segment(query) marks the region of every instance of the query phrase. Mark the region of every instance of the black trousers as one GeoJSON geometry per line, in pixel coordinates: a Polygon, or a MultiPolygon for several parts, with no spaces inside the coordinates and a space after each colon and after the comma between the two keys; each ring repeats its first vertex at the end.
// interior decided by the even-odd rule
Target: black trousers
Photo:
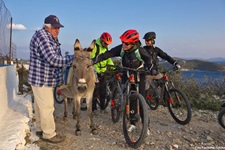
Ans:
{"type": "Polygon", "coordinates": [[[97,98],[99,94],[100,98],[99,96],[100,104],[100,109],[103,110],[104,108],[104,106],[107,92],[106,94],[106,76],[103,74],[97,74],[98,76],[99,81],[96,85],[93,96],[92,108],[93,112],[95,110],[97,110],[97,102],[96,98],[97,98]]]}

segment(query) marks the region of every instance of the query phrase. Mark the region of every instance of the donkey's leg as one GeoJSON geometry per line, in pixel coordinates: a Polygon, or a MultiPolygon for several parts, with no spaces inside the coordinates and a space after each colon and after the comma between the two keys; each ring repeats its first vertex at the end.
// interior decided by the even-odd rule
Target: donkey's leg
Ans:
{"type": "Polygon", "coordinates": [[[76,119],[75,104],[75,100],[73,98],[72,101],[72,111],[73,119],[76,119]]]}
{"type": "Polygon", "coordinates": [[[95,126],[93,119],[92,104],[92,95],[91,98],[88,98],[86,99],[88,112],[89,119],[91,131],[92,134],[96,135],[97,133],[97,128],[95,126]]]}
{"type": "Polygon", "coordinates": [[[64,115],[63,120],[67,122],[68,120],[68,99],[66,97],[64,100],[64,115]]]}
{"type": "Polygon", "coordinates": [[[80,136],[81,135],[80,124],[80,108],[79,110],[80,106],[80,98],[76,98],[75,100],[74,98],[75,108],[75,115],[77,119],[76,127],[75,134],[75,135],[80,136]]]}

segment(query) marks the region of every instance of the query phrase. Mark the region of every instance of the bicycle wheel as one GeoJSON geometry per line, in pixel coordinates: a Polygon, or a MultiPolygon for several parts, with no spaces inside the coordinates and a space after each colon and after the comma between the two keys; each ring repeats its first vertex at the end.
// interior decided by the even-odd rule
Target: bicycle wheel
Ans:
{"type": "MultiPolygon", "coordinates": [[[[104,101],[102,102],[103,104],[102,103],[102,108],[101,108],[100,103],[101,103],[100,100],[100,95],[99,93],[96,99],[96,103],[101,110],[105,110],[108,106],[109,103],[111,99],[111,95],[112,91],[108,91],[111,89],[106,89],[106,95],[104,101]]],[[[107,86],[106,88],[108,88],[107,86]]]]}
{"type": "Polygon", "coordinates": [[[59,87],[55,87],[54,89],[54,93],[53,91],[55,101],[59,104],[63,103],[65,97],[63,96],[61,92],[58,88],[59,87]]]}
{"type": "MultiPolygon", "coordinates": [[[[110,99],[110,95],[107,93],[106,97],[104,101],[103,110],[105,110],[108,106],[110,99]]],[[[100,104],[99,102],[99,106],[100,108],[100,104]]]]}
{"type": "Polygon", "coordinates": [[[100,97],[101,96],[99,96],[95,98],[94,98],[96,102],[96,107],[97,107],[101,110],[105,110],[108,106],[109,100],[110,102],[110,96],[109,98],[108,94],[104,100],[102,109],[101,107],[100,104],[101,106],[100,97]]]}
{"type": "Polygon", "coordinates": [[[188,99],[184,93],[180,90],[176,88],[172,88],[174,89],[170,89],[169,91],[171,95],[171,98],[168,98],[168,108],[171,115],[176,122],[182,125],[188,124],[191,120],[192,114],[191,107],[188,99]]]}
{"type": "Polygon", "coordinates": [[[147,91],[146,89],[146,102],[150,108],[152,110],[156,110],[158,108],[159,104],[159,92],[151,86],[147,91]]]}
{"type": "Polygon", "coordinates": [[[129,96],[130,103],[128,107],[126,104],[126,109],[124,110],[123,121],[123,131],[125,139],[129,146],[133,148],[138,148],[143,142],[146,137],[147,133],[148,125],[148,114],[145,100],[143,96],[141,94],[137,93],[134,93],[129,96]],[[136,110],[132,110],[132,108],[134,105],[136,110]],[[141,113],[136,113],[136,112],[140,112],[141,113]]]}
{"type": "Polygon", "coordinates": [[[221,126],[225,129],[225,108],[224,108],[221,110],[220,111],[218,115],[218,121],[221,126]]]}
{"type": "Polygon", "coordinates": [[[119,87],[116,87],[113,92],[111,104],[111,115],[113,123],[117,123],[120,119],[122,110],[121,108],[121,104],[122,100],[121,98],[122,98],[120,94],[121,92],[119,91],[121,91],[119,87]]]}

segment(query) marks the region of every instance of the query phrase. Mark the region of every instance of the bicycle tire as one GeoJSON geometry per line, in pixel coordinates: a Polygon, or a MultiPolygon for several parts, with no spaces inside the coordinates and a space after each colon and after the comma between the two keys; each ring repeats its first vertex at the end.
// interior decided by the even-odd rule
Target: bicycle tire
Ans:
{"type": "Polygon", "coordinates": [[[169,99],[167,99],[168,103],[168,108],[171,115],[174,120],[178,123],[182,125],[186,125],[187,124],[191,121],[192,113],[190,104],[188,99],[186,95],[180,90],[176,88],[173,88],[168,91],[170,92],[173,103],[172,105],[169,99]]]}
{"type": "Polygon", "coordinates": [[[110,96],[108,95],[107,95],[104,101],[103,107],[102,109],[100,105],[101,101],[100,103],[100,98],[98,97],[95,98],[97,107],[102,110],[105,110],[108,106],[110,100],[110,96]]]}
{"type": "MultiPolygon", "coordinates": [[[[148,113],[146,105],[146,102],[144,98],[141,94],[137,93],[133,93],[129,96],[130,104],[128,105],[132,105],[133,102],[135,102],[139,101],[139,105],[142,110],[141,112],[140,110],[140,115],[142,112],[142,115],[136,117],[137,113],[136,114],[134,118],[138,118],[139,119],[135,120],[135,130],[131,131],[128,131],[128,127],[130,126],[132,121],[133,121],[126,113],[127,110],[124,110],[123,113],[123,131],[126,142],[129,146],[133,148],[137,148],[140,147],[146,137],[147,133],[148,125],[148,113]]],[[[130,111],[131,114],[134,111],[130,111]]]]}
{"type": "Polygon", "coordinates": [[[156,90],[158,89],[154,89],[154,86],[153,88],[151,84],[150,87],[148,90],[147,89],[145,94],[146,94],[145,100],[146,98],[146,102],[151,110],[156,110],[158,108],[159,104],[159,99],[160,95],[158,91],[156,90]]]}
{"type": "Polygon", "coordinates": [[[59,87],[55,87],[53,92],[54,98],[54,99],[58,104],[62,104],[64,102],[64,98],[66,97],[63,96],[58,88],[59,87]]]}
{"type": "Polygon", "coordinates": [[[95,96],[97,106],[100,108],[102,109],[100,110],[105,110],[108,106],[111,99],[111,95],[112,91],[108,91],[108,90],[107,88],[106,95],[103,105],[103,108],[101,108],[100,103],[101,103],[100,100],[100,92],[97,96],[96,98],[95,96]]]}
{"type": "Polygon", "coordinates": [[[108,106],[110,99],[110,97],[107,93],[103,107],[103,110],[105,110],[108,106]]]}
{"type": "Polygon", "coordinates": [[[120,119],[122,110],[121,109],[121,105],[122,99],[121,101],[120,91],[119,87],[116,87],[113,92],[111,104],[111,115],[112,121],[113,123],[117,123],[120,119]]]}
{"type": "Polygon", "coordinates": [[[225,108],[224,108],[221,110],[220,111],[218,115],[218,121],[221,126],[225,129],[225,108]]]}

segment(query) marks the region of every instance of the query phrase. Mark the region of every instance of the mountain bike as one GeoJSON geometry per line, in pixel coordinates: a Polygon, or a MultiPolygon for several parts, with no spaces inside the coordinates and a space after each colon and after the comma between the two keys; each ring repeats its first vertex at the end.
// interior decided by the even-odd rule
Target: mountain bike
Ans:
{"type": "MultiPolygon", "coordinates": [[[[106,73],[105,71],[106,78],[109,80],[106,80],[106,87],[105,85],[106,89],[106,94],[104,104],[102,109],[104,110],[105,109],[108,107],[109,103],[112,98],[112,94],[114,90],[114,85],[115,77],[111,74],[113,74],[113,71],[107,71],[106,73]]],[[[100,94],[98,93],[96,97],[93,97],[93,100],[95,100],[98,107],[100,108],[100,94]]]]}
{"type": "Polygon", "coordinates": [[[60,104],[64,102],[64,98],[65,98],[62,94],[60,90],[60,89],[57,88],[59,87],[55,87],[53,91],[54,98],[57,103],[60,104]]]}
{"type": "Polygon", "coordinates": [[[113,92],[111,104],[111,111],[112,121],[115,123],[119,121],[121,114],[123,114],[123,130],[124,136],[126,141],[130,147],[135,148],[139,147],[143,142],[146,136],[148,127],[148,114],[146,104],[146,102],[144,98],[139,92],[140,73],[144,73],[146,71],[141,69],[136,69],[118,66],[115,66],[116,70],[118,71],[115,76],[115,83],[114,81],[115,88],[113,92]],[[126,73],[128,78],[124,85],[121,82],[121,76],[125,71],[126,73]],[[136,79],[135,77],[134,73],[135,75],[136,73],[136,79]],[[129,127],[134,127],[133,129],[129,127]]]}
{"type": "Polygon", "coordinates": [[[225,129],[225,101],[223,104],[222,102],[221,109],[219,112],[218,117],[218,121],[221,126],[225,129]]]}
{"type": "Polygon", "coordinates": [[[190,103],[187,97],[180,89],[176,88],[173,82],[174,81],[169,80],[169,78],[167,74],[169,70],[167,70],[163,72],[163,77],[160,79],[155,79],[151,80],[151,79],[147,81],[149,86],[149,87],[146,91],[146,101],[150,108],[150,109],[155,110],[158,108],[160,102],[163,106],[169,107],[168,108],[170,113],[173,119],[178,123],[182,125],[186,125],[187,124],[191,121],[192,113],[190,103]]]}

